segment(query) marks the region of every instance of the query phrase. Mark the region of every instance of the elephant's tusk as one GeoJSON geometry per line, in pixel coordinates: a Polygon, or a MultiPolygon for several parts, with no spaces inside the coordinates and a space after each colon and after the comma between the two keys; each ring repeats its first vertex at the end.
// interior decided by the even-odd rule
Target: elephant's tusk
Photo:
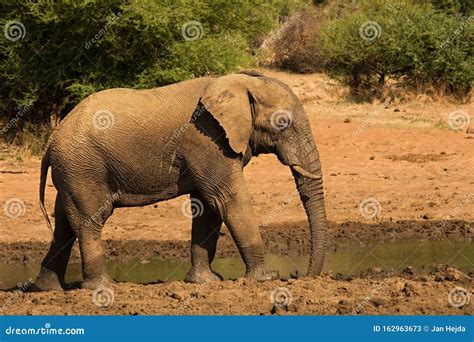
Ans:
{"type": "Polygon", "coordinates": [[[322,175],[315,175],[307,171],[298,165],[292,165],[291,168],[296,172],[302,176],[308,178],[317,180],[321,180],[322,179],[322,175]]]}

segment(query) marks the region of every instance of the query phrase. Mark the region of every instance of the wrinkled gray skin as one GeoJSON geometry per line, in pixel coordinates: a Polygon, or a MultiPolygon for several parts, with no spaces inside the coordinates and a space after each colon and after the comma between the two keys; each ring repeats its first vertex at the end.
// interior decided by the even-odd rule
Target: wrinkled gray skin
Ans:
{"type": "Polygon", "coordinates": [[[48,167],[51,166],[53,183],[58,191],[56,199],[54,238],[36,281],[36,286],[43,290],[60,290],[65,286],[64,276],[72,245],[77,237],[80,247],[83,277],[82,287],[94,289],[107,279],[101,235],[102,227],[115,208],[147,205],[186,194],[202,202],[204,206],[203,215],[193,218],[191,250],[192,267],[186,276],[186,281],[200,283],[221,279],[219,275],[212,271],[210,265],[214,257],[220,228],[223,222],[228,227],[246,266],[246,277],[262,281],[270,278],[264,267],[264,247],[243,174],[243,168],[252,157],[264,153],[274,153],[283,164],[290,166],[311,227],[309,275],[319,275],[322,269],[326,250],[327,230],[320,162],[307,117],[301,104],[288,86],[274,79],[248,72],[220,77],[204,77],[150,90],[112,89],[93,94],[76,106],[52,134],[41,167],[40,201],[43,212],[49,222],[44,206],[44,189],[48,167]],[[272,114],[282,110],[292,113],[292,124],[281,130],[274,128],[271,123],[272,114]],[[94,124],[94,113],[105,110],[113,114],[113,125],[105,129],[97,129],[94,124]]]}

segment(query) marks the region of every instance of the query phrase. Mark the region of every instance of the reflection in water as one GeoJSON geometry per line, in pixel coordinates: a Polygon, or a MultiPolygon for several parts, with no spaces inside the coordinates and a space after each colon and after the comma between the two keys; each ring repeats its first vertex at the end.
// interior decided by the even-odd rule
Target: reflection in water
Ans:
{"type": "MultiPolygon", "coordinates": [[[[338,251],[329,253],[325,267],[325,271],[355,275],[371,267],[378,267],[382,269],[400,269],[410,265],[415,268],[428,267],[438,264],[447,264],[466,272],[470,270],[474,256],[474,242],[462,241],[414,241],[388,243],[384,242],[362,245],[358,243],[345,243],[338,251]]],[[[125,262],[108,262],[108,271],[111,276],[118,281],[141,283],[163,281],[182,280],[190,265],[190,261],[147,261],[135,259],[125,262]]],[[[309,256],[280,256],[268,254],[265,258],[266,265],[269,270],[278,270],[281,276],[287,277],[296,270],[303,275],[306,271],[309,256]]],[[[39,265],[20,265],[4,265],[0,267],[1,283],[1,288],[11,288],[19,283],[35,277],[39,269],[39,265]]],[[[239,257],[216,259],[213,263],[213,269],[227,279],[241,277],[244,273],[244,265],[239,257]]],[[[81,279],[80,273],[81,269],[80,264],[71,264],[68,268],[66,279],[67,282],[77,281],[81,279]]]]}

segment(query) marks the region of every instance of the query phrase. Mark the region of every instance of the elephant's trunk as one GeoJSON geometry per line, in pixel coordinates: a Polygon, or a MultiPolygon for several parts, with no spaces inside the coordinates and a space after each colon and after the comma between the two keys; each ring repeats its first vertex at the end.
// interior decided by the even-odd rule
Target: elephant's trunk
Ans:
{"type": "Polygon", "coordinates": [[[298,190],[309,220],[310,230],[310,257],[308,271],[308,275],[313,276],[319,275],[321,273],[324,263],[327,243],[328,227],[324,204],[324,197],[322,179],[310,179],[299,175],[295,175],[298,190]]]}
{"type": "Polygon", "coordinates": [[[325,210],[324,200],[323,183],[319,155],[311,133],[299,134],[299,144],[295,145],[300,147],[292,151],[297,158],[290,157],[290,160],[294,159],[299,160],[298,165],[292,165],[291,167],[301,199],[308,217],[310,228],[310,258],[308,271],[308,275],[320,275],[324,263],[328,239],[328,227],[325,210]]]}

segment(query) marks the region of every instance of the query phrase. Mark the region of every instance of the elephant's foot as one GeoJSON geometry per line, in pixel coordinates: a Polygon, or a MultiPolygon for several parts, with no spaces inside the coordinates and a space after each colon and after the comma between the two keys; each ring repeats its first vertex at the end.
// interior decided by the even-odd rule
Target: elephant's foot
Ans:
{"type": "Polygon", "coordinates": [[[279,272],[271,271],[266,271],[264,267],[261,267],[256,269],[247,271],[245,277],[252,279],[259,282],[277,279],[279,278],[278,273],[279,272]]]}
{"type": "Polygon", "coordinates": [[[223,277],[219,274],[215,272],[213,272],[210,268],[204,269],[197,269],[193,266],[187,273],[185,277],[185,282],[192,283],[205,283],[215,281],[219,281],[223,280],[223,277]]]}
{"type": "Polygon", "coordinates": [[[94,290],[101,287],[109,287],[116,282],[109,276],[107,275],[103,275],[101,276],[97,276],[86,278],[83,282],[82,280],[81,287],[83,289],[87,289],[94,290]]]}
{"type": "Polygon", "coordinates": [[[42,291],[62,291],[63,288],[56,273],[49,269],[45,268],[41,268],[40,272],[34,284],[35,290],[42,291]]]}

